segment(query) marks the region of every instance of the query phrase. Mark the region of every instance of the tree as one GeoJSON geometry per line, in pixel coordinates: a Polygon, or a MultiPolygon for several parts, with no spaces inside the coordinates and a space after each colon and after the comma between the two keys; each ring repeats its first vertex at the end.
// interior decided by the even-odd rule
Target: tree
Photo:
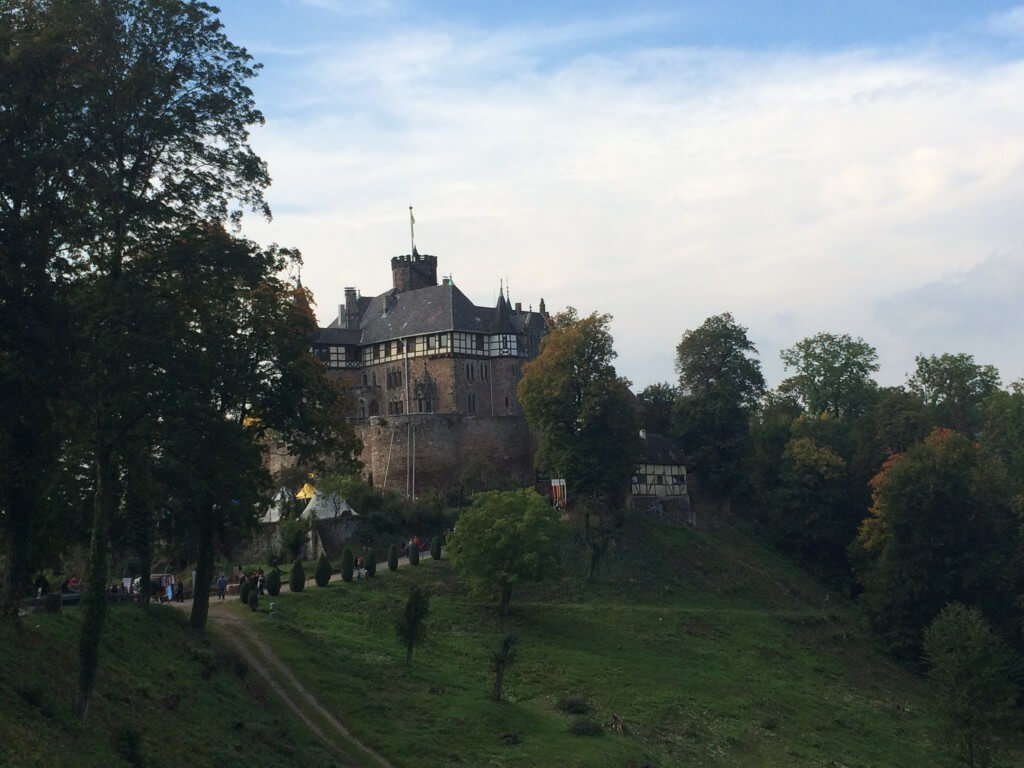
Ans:
{"type": "Polygon", "coordinates": [[[352,551],[349,547],[345,547],[342,554],[341,563],[341,574],[344,581],[349,583],[353,580],[354,566],[354,556],[352,551]]]}
{"type": "Polygon", "coordinates": [[[976,364],[971,354],[943,354],[916,357],[916,370],[907,383],[910,389],[921,397],[930,409],[937,425],[952,429],[974,438],[980,433],[984,419],[984,404],[986,399],[998,391],[1000,380],[998,371],[994,366],[976,364]]]}
{"type": "Polygon", "coordinates": [[[981,443],[1002,459],[1007,467],[1014,494],[1024,494],[1024,380],[1013,383],[1009,392],[1000,390],[989,397],[985,404],[984,425],[982,431],[981,443]]]}
{"type": "Polygon", "coordinates": [[[326,587],[330,581],[331,571],[330,563],[325,552],[322,551],[318,559],[315,574],[315,581],[318,587],[326,587]]]}
{"type": "Polygon", "coordinates": [[[393,572],[397,571],[399,558],[398,553],[398,547],[393,543],[388,550],[387,562],[389,570],[393,572]]]}
{"type": "Polygon", "coordinates": [[[642,421],[644,429],[650,432],[665,436],[670,435],[672,424],[672,407],[679,393],[677,388],[666,382],[649,385],[636,396],[642,407],[642,421]]]}
{"type": "Polygon", "coordinates": [[[430,548],[430,553],[433,560],[440,560],[442,555],[442,544],[441,535],[436,535],[431,541],[430,548]]]}
{"type": "Polygon", "coordinates": [[[279,568],[275,566],[271,570],[268,576],[266,586],[267,591],[270,596],[276,597],[279,595],[281,587],[281,572],[279,568]]]}
{"type": "Polygon", "coordinates": [[[570,505],[578,498],[595,496],[606,500],[612,507],[620,507],[627,495],[639,453],[639,434],[628,380],[617,376],[611,361],[615,358],[609,326],[612,317],[594,313],[581,319],[572,307],[552,318],[550,332],[542,341],[539,357],[525,364],[518,392],[528,423],[540,437],[536,458],[537,466],[567,480],[570,505]]]}
{"type": "Polygon", "coordinates": [[[296,559],[293,564],[289,580],[289,585],[291,592],[296,593],[303,591],[306,579],[303,564],[300,559],[296,559]]]}
{"type": "Polygon", "coordinates": [[[837,418],[857,416],[865,410],[876,385],[871,376],[879,367],[875,348],[860,338],[854,338],[847,334],[819,333],[783,350],[781,356],[786,368],[795,370],[795,374],[784,381],[781,389],[795,394],[811,414],[827,413],[837,418]]]}
{"type": "Polygon", "coordinates": [[[298,559],[307,542],[310,528],[309,520],[301,518],[296,518],[280,521],[278,534],[283,545],[291,559],[298,559]]]}
{"type": "Polygon", "coordinates": [[[684,334],[676,350],[676,369],[679,375],[679,395],[673,409],[673,434],[686,451],[703,487],[718,497],[728,498],[734,491],[742,475],[742,463],[750,448],[750,418],[765,388],[755,346],[747,337],[746,328],[736,323],[730,312],[708,318],[700,327],[684,334]]]}
{"type": "Polygon", "coordinates": [[[510,633],[503,638],[501,645],[497,651],[491,654],[491,664],[495,679],[491,697],[493,701],[502,701],[504,680],[506,671],[515,661],[517,654],[518,636],[510,633]]]}
{"type": "Polygon", "coordinates": [[[927,412],[927,407],[919,395],[912,391],[908,391],[900,387],[881,388],[871,410],[874,432],[874,439],[883,459],[893,453],[903,453],[913,445],[922,441],[931,431],[932,423],[927,412]]]}
{"type": "Polygon", "coordinates": [[[412,587],[403,611],[399,616],[396,625],[396,634],[399,641],[406,649],[406,666],[411,666],[412,657],[415,646],[422,644],[426,637],[426,619],[429,613],[429,595],[418,585],[412,587]]]}
{"type": "Polygon", "coordinates": [[[418,546],[414,543],[409,547],[408,558],[409,564],[412,566],[418,566],[420,559],[420,554],[418,546]]]}
{"type": "Polygon", "coordinates": [[[463,512],[449,542],[451,560],[458,575],[474,593],[484,595],[499,592],[499,612],[502,617],[506,616],[514,585],[522,581],[540,579],[550,575],[557,563],[559,550],[566,534],[558,512],[533,490],[495,491],[478,494],[469,508],[463,512]]]}
{"type": "Polygon", "coordinates": [[[375,575],[377,564],[376,552],[371,548],[368,552],[365,561],[366,574],[367,578],[373,578],[375,575]]]}
{"type": "Polygon", "coordinates": [[[1015,598],[1022,584],[1016,553],[1020,542],[1019,522],[1010,505],[1005,467],[979,446],[958,433],[938,428],[922,443],[901,454],[891,457],[872,481],[873,501],[869,516],[862,524],[858,538],[858,577],[864,587],[861,602],[871,622],[897,656],[914,659],[919,656],[922,633],[948,602],[959,602],[978,609],[997,627],[1007,632],[1017,619],[1015,598]]]}
{"type": "Polygon", "coordinates": [[[1000,738],[1007,730],[1016,695],[1013,679],[1017,667],[1011,653],[978,610],[958,603],[948,604],[926,630],[923,643],[930,678],[937,689],[936,701],[942,721],[941,737],[949,742],[953,755],[959,764],[973,767],[990,765],[1000,738]]]}

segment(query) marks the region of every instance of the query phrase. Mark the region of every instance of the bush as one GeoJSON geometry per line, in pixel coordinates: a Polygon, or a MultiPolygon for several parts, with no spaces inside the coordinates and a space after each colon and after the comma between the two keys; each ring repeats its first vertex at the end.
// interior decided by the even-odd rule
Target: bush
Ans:
{"type": "Polygon", "coordinates": [[[118,753],[127,763],[138,768],[145,766],[145,761],[142,751],[142,742],[141,735],[132,728],[125,726],[119,730],[115,738],[115,746],[118,753]]]}
{"type": "Polygon", "coordinates": [[[254,588],[249,590],[249,593],[247,603],[252,611],[255,612],[258,610],[259,602],[258,590],[254,588]]]}
{"type": "Polygon", "coordinates": [[[430,553],[433,560],[438,561],[441,559],[442,547],[442,538],[438,535],[431,540],[430,549],[430,553]]]}
{"type": "Polygon", "coordinates": [[[253,586],[251,579],[247,579],[241,584],[239,592],[240,598],[244,604],[248,604],[249,596],[253,586]]]}
{"type": "Polygon", "coordinates": [[[577,696],[563,696],[557,703],[558,709],[568,714],[578,715],[582,715],[586,714],[590,711],[590,707],[587,701],[577,696]]]}
{"type": "Polygon", "coordinates": [[[269,595],[275,597],[279,595],[281,587],[281,571],[275,566],[268,575],[266,583],[266,588],[269,595]]]}
{"type": "Polygon", "coordinates": [[[300,592],[304,589],[305,581],[305,574],[301,559],[296,559],[293,565],[289,581],[290,590],[293,592],[300,592]]]}
{"type": "Polygon", "coordinates": [[[354,569],[354,555],[349,547],[345,547],[342,554],[341,563],[341,569],[342,579],[346,582],[352,582],[354,569]]]}
{"type": "Polygon", "coordinates": [[[414,543],[409,550],[409,563],[414,566],[417,566],[419,563],[420,555],[418,547],[414,543]]]}
{"type": "Polygon", "coordinates": [[[389,570],[393,572],[397,570],[398,566],[398,550],[397,545],[393,544],[389,547],[387,561],[389,570]]]}
{"type": "Polygon", "coordinates": [[[371,578],[375,576],[376,566],[377,565],[375,552],[371,549],[370,549],[365,559],[366,577],[371,578]]]}
{"type": "Polygon", "coordinates": [[[331,571],[330,563],[325,552],[322,551],[318,560],[315,572],[315,581],[318,587],[326,587],[330,581],[331,571]]]}
{"type": "Polygon", "coordinates": [[[592,737],[601,735],[602,731],[601,725],[595,721],[584,718],[578,718],[573,721],[569,727],[570,733],[577,736],[585,736],[592,737]]]}
{"type": "Polygon", "coordinates": [[[279,528],[279,535],[283,546],[293,558],[299,559],[306,544],[310,528],[309,521],[300,518],[281,521],[279,528]]]}

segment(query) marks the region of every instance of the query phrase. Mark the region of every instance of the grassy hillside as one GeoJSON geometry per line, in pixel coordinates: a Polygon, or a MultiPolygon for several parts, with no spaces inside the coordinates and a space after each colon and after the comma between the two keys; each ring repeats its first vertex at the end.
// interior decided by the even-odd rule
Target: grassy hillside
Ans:
{"type": "Polygon", "coordinates": [[[559,766],[934,766],[937,758],[928,695],[921,681],[880,657],[859,632],[847,606],[740,531],[697,532],[644,517],[631,519],[624,546],[610,553],[597,585],[584,585],[576,576],[584,566],[570,555],[563,578],[514,593],[510,620],[500,621],[493,604],[466,598],[447,563],[430,561],[367,581],[280,596],[280,621],[238,610],[330,708],[340,713],[357,733],[398,765],[559,766]],[[407,670],[394,636],[394,620],[412,583],[426,584],[432,595],[429,639],[407,670]],[[489,654],[509,628],[520,636],[520,655],[507,680],[507,702],[490,702],[489,654]],[[585,701],[601,735],[576,736],[569,729],[574,717],[559,710],[558,701],[567,695],[585,701]]]}
{"type": "Polygon", "coordinates": [[[298,727],[248,669],[203,641],[194,639],[184,627],[184,616],[173,609],[154,607],[148,617],[132,606],[113,607],[102,649],[101,667],[89,719],[84,726],[71,713],[77,672],[78,609],[68,608],[55,615],[39,613],[25,618],[19,628],[0,626],[0,765],[21,768],[92,768],[143,765],[149,768],[179,768],[183,765],[306,766],[317,768],[335,765],[315,739],[298,727]]]}

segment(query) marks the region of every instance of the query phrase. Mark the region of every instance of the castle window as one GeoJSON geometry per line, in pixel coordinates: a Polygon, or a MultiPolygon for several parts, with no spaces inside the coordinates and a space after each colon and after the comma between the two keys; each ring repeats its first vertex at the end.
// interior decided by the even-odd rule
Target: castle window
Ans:
{"type": "Polygon", "coordinates": [[[382,345],[378,343],[373,346],[373,359],[376,360],[380,358],[381,354],[381,349],[382,345]]]}
{"type": "Polygon", "coordinates": [[[425,336],[426,342],[426,349],[431,350],[435,347],[435,337],[431,335],[425,336]]]}
{"type": "Polygon", "coordinates": [[[484,334],[477,334],[476,339],[476,347],[477,351],[484,351],[485,348],[484,343],[484,334]]]}
{"type": "Polygon", "coordinates": [[[647,484],[647,478],[646,474],[642,473],[637,473],[634,477],[634,483],[641,484],[647,484]]]}
{"type": "Polygon", "coordinates": [[[656,474],[658,475],[655,475],[655,484],[661,485],[665,484],[664,481],[664,476],[660,474],[656,474]]]}
{"type": "Polygon", "coordinates": [[[372,384],[375,388],[377,385],[376,373],[374,372],[372,375],[372,384]]]}
{"type": "Polygon", "coordinates": [[[506,410],[508,410],[510,406],[509,397],[506,396],[505,399],[505,406],[506,410]]]}
{"type": "Polygon", "coordinates": [[[366,405],[364,400],[359,400],[358,412],[359,418],[366,418],[366,405]]]}
{"type": "Polygon", "coordinates": [[[362,377],[362,380],[363,386],[368,386],[368,374],[364,373],[362,377]]]}
{"type": "Polygon", "coordinates": [[[375,400],[370,402],[369,409],[369,416],[378,416],[380,413],[379,403],[375,400]]]}
{"type": "Polygon", "coordinates": [[[467,409],[469,413],[475,413],[476,409],[476,398],[475,394],[467,394],[467,409]]]}

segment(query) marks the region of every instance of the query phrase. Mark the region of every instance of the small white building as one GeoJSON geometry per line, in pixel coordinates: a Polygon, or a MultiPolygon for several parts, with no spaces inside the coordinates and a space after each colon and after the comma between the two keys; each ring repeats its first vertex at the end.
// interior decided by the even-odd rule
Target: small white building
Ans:
{"type": "Polygon", "coordinates": [[[668,438],[641,430],[641,457],[632,479],[632,496],[637,497],[688,497],[686,459],[682,452],[668,438]]]}

